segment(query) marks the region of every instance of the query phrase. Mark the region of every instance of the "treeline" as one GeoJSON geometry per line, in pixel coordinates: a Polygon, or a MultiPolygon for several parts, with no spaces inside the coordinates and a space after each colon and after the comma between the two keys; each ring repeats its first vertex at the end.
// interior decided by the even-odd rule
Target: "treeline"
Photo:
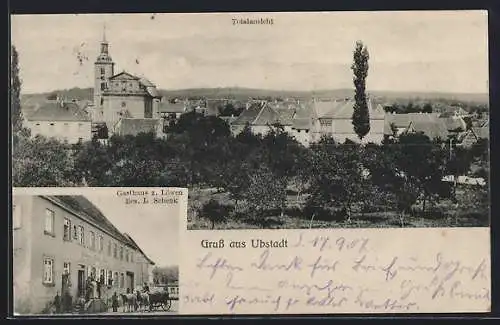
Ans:
{"type": "Polygon", "coordinates": [[[275,216],[289,214],[291,193],[304,201],[297,207],[301,214],[327,219],[349,220],[354,216],[379,209],[393,210],[403,217],[414,212],[415,205],[419,204],[418,213],[426,214],[433,205],[444,198],[460,205],[471,204],[471,209],[488,211],[488,186],[472,188],[465,192],[457,192],[454,184],[441,181],[445,175],[469,175],[473,166],[475,175],[488,179],[488,141],[481,141],[471,148],[449,148],[447,142],[433,141],[421,133],[402,135],[397,140],[386,138],[382,145],[369,144],[362,146],[352,142],[336,143],[330,138],[324,138],[307,149],[293,139],[277,124],[264,136],[254,135],[248,126],[238,136],[232,136],[229,125],[221,119],[192,112],[183,115],[176,123],[168,128],[167,139],[156,138],[151,134],[141,134],[137,136],[111,137],[105,145],[96,140],[71,146],[39,137],[33,139],[21,134],[15,134],[13,157],[13,186],[169,186],[195,188],[212,188],[219,192],[229,193],[232,203],[212,202],[203,207],[202,214],[214,224],[232,218],[244,218],[263,226],[275,216]],[[469,198],[456,197],[467,194],[469,198]]]}

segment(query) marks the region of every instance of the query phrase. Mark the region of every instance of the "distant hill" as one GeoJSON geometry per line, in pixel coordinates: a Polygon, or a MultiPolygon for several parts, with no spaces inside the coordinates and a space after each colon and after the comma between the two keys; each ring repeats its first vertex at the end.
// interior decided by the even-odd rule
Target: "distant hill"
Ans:
{"type": "MultiPolygon", "coordinates": [[[[268,97],[275,98],[295,98],[305,100],[315,97],[318,98],[343,98],[353,96],[353,89],[347,89],[324,90],[310,91],[289,91],[243,88],[236,88],[202,88],[171,90],[160,90],[161,94],[168,98],[198,98],[203,97],[216,99],[227,98],[239,100],[245,100],[251,97],[264,98],[268,97]]],[[[369,93],[381,102],[388,103],[401,103],[411,101],[419,102],[422,101],[448,101],[488,105],[489,101],[489,94],[479,94],[427,92],[407,92],[385,91],[373,91],[369,93]]],[[[93,96],[93,88],[72,88],[63,90],[56,90],[49,93],[33,94],[25,94],[21,96],[22,102],[26,105],[36,104],[44,101],[50,97],[55,98],[58,94],[63,97],[69,100],[75,99],[82,100],[92,100],[93,96]]]]}

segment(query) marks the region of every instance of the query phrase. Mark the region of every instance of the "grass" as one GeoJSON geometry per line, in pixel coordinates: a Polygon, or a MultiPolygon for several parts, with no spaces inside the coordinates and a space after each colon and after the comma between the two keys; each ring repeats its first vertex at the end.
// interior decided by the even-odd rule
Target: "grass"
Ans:
{"type": "MultiPolygon", "coordinates": [[[[418,212],[405,217],[402,224],[399,215],[394,211],[384,211],[365,213],[357,213],[352,215],[350,223],[343,220],[324,220],[316,219],[311,222],[310,216],[306,216],[298,209],[297,196],[289,195],[287,199],[289,208],[282,217],[277,213],[269,217],[270,223],[264,228],[277,229],[336,228],[388,228],[403,227],[407,228],[416,227],[482,227],[489,226],[488,216],[474,211],[464,211],[456,208],[449,202],[443,201],[434,207],[434,211],[424,214],[418,212]]],[[[213,189],[196,189],[189,191],[188,210],[187,218],[189,230],[212,229],[211,221],[198,215],[198,209],[206,202],[211,199],[216,199],[220,204],[235,205],[227,193],[220,193],[213,189]]],[[[238,219],[232,218],[223,223],[215,224],[215,230],[241,229],[262,229],[262,227],[246,220],[244,218],[238,219]]]]}

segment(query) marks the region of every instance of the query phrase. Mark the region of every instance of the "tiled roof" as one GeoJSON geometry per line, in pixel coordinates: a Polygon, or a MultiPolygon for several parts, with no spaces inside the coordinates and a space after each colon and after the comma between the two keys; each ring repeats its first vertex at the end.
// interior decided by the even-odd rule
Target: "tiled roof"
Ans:
{"type": "Polygon", "coordinates": [[[417,113],[395,114],[388,113],[385,115],[384,134],[392,135],[390,127],[391,123],[397,128],[407,128],[410,124],[410,122],[415,121],[420,122],[418,121],[425,122],[434,121],[438,119],[440,113],[417,113]]]}
{"type": "Polygon", "coordinates": [[[161,113],[183,113],[186,111],[185,106],[186,105],[182,102],[175,103],[165,102],[160,102],[159,107],[160,114],[161,113]]]}
{"type": "Polygon", "coordinates": [[[473,131],[479,139],[480,138],[489,139],[489,128],[487,124],[486,126],[480,127],[476,127],[472,128],[473,131]]]}
{"type": "Polygon", "coordinates": [[[139,80],[142,85],[146,87],[156,87],[151,81],[143,77],[144,78],[140,78],[140,80],[139,80]]]}
{"type": "Polygon", "coordinates": [[[247,123],[253,123],[259,114],[262,108],[263,103],[259,102],[254,102],[248,108],[243,110],[241,114],[234,120],[232,124],[235,125],[244,125],[247,123]]]}
{"type": "Polygon", "coordinates": [[[144,257],[145,257],[147,261],[153,265],[155,265],[155,263],[146,255],[129,234],[125,233],[123,235],[131,242],[134,247],[135,248],[141,252],[144,257]]]}
{"type": "Polygon", "coordinates": [[[441,118],[440,118],[445,124],[448,131],[459,130],[465,131],[467,127],[467,126],[464,120],[460,117],[456,117],[452,116],[453,117],[441,118]]]}
{"type": "MultiPolygon", "coordinates": [[[[313,103],[313,107],[316,113],[319,118],[334,119],[351,119],[354,111],[355,100],[349,99],[348,100],[330,101],[318,101],[313,103]]],[[[368,100],[368,104],[370,119],[384,119],[385,113],[384,109],[380,104],[376,104],[373,100],[368,100]]]]}
{"type": "Polygon", "coordinates": [[[103,229],[119,240],[123,243],[133,247],[137,245],[131,241],[114,226],[102,213],[96,206],[83,196],[77,196],[63,195],[61,196],[46,196],[45,198],[55,201],[72,210],[78,214],[82,214],[103,229]]]}
{"type": "Polygon", "coordinates": [[[447,140],[449,133],[446,126],[445,122],[441,119],[432,120],[428,121],[421,120],[411,121],[410,129],[416,132],[422,132],[432,140],[436,138],[440,138],[442,140],[447,140]]]}
{"type": "Polygon", "coordinates": [[[137,135],[141,133],[156,133],[160,123],[160,119],[143,118],[123,118],[117,122],[115,126],[115,133],[122,136],[129,135],[137,135]]]}
{"type": "Polygon", "coordinates": [[[293,123],[292,128],[297,129],[304,130],[308,130],[310,129],[312,125],[311,120],[310,118],[295,118],[293,121],[293,123]]]}
{"type": "Polygon", "coordinates": [[[268,105],[264,104],[261,109],[255,120],[252,123],[252,125],[261,126],[271,125],[275,123],[281,123],[281,117],[279,113],[268,105]]]}
{"type": "Polygon", "coordinates": [[[40,107],[28,116],[26,118],[32,121],[90,121],[91,119],[84,110],[79,107],[77,103],[71,102],[64,102],[50,101],[40,107]]]}
{"type": "Polygon", "coordinates": [[[274,110],[278,113],[278,118],[280,122],[280,124],[285,125],[292,125],[293,123],[293,119],[295,115],[295,109],[287,108],[279,108],[274,110]]]}

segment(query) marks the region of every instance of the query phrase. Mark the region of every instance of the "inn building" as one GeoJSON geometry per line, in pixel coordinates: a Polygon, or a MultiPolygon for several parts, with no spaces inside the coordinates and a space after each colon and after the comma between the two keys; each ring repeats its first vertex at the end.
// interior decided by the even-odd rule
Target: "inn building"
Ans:
{"type": "Polygon", "coordinates": [[[109,298],[115,291],[119,294],[135,288],[151,280],[154,263],[141,249],[130,235],[122,233],[88,200],[82,196],[47,196],[13,195],[13,279],[14,311],[20,314],[40,313],[48,303],[63,292],[69,292],[74,301],[79,297],[84,297],[86,288],[86,280],[89,276],[104,280],[101,292],[103,298],[109,298]]]}

